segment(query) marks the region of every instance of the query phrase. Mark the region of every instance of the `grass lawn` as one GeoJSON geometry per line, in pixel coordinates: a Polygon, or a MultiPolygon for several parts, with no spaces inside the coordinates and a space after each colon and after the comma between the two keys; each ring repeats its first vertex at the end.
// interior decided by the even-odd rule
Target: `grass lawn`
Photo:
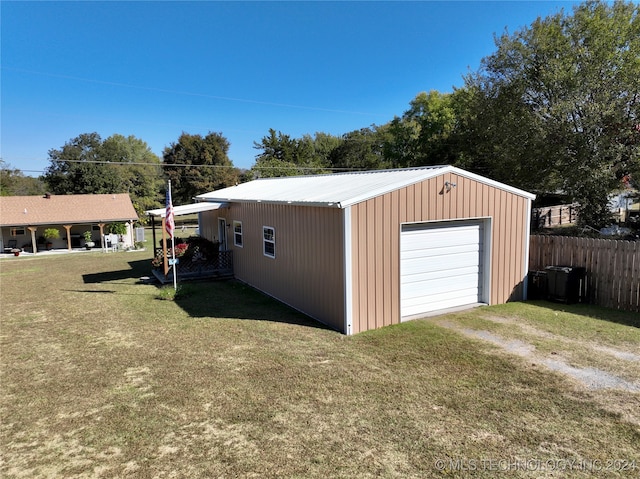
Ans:
{"type": "Polygon", "coordinates": [[[597,368],[607,369],[606,350],[628,352],[630,360],[611,358],[615,371],[631,382],[640,380],[634,355],[640,355],[638,316],[582,306],[563,307],[547,303],[509,304],[408,323],[350,337],[343,336],[236,282],[194,282],[177,301],[158,300],[158,287],[138,281],[149,272],[151,252],[111,254],[97,253],[0,260],[0,422],[0,477],[272,478],[586,477],[638,477],[640,473],[640,419],[632,412],[640,410],[640,392],[621,390],[593,390],[567,377],[462,332],[474,329],[532,343],[540,354],[559,353],[576,367],[587,367],[591,357],[598,358],[597,368]]]}

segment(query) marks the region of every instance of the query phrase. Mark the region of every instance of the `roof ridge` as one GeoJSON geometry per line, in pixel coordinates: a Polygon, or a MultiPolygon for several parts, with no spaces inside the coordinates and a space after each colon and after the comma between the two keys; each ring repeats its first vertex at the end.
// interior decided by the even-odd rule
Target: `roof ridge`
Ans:
{"type": "Polygon", "coordinates": [[[382,173],[404,171],[420,171],[437,169],[450,167],[453,165],[446,165],[417,166],[413,167],[397,168],[374,169],[368,170],[344,171],[343,172],[314,174],[272,177],[258,178],[253,181],[264,180],[277,180],[299,178],[311,178],[328,177],[352,175],[361,175],[382,173]]]}

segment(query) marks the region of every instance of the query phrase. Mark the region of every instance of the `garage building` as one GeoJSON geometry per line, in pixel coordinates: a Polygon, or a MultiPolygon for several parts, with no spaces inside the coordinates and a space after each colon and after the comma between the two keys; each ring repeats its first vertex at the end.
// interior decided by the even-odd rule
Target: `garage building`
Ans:
{"type": "Polygon", "coordinates": [[[346,334],[354,334],[451,309],[483,304],[497,304],[525,298],[532,194],[451,166],[429,167],[294,177],[260,179],[198,196],[197,200],[220,203],[220,208],[200,213],[200,234],[234,252],[234,277],[346,334]]]}

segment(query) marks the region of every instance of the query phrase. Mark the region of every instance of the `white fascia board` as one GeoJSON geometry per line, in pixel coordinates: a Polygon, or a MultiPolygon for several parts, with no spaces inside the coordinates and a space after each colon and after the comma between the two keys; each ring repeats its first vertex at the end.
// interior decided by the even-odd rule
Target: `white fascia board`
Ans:
{"type": "Polygon", "coordinates": [[[449,171],[456,174],[493,187],[533,200],[536,198],[536,195],[528,192],[508,185],[464,170],[452,166],[448,166],[445,172],[449,171]]]}
{"type": "Polygon", "coordinates": [[[259,203],[263,204],[284,205],[315,207],[342,208],[342,204],[338,202],[315,202],[276,200],[245,199],[229,198],[208,198],[208,200],[227,203],[237,203],[252,204],[259,203]]]}
{"type": "MultiPolygon", "coordinates": [[[[223,208],[228,205],[220,202],[200,202],[195,204],[176,206],[173,207],[174,212],[174,216],[179,216],[189,214],[197,213],[223,208]]],[[[164,218],[166,215],[166,208],[162,208],[158,209],[144,211],[148,215],[164,218]]]]}
{"type": "Polygon", "coordinates": [[[423,181],[440,175],[447,171],[448,167],[435,167],[432,169],[426,169],[424,174],[401,181],[390,184],[380,188],[369,191],[365,194],[355,197],[349,199],[340,203],[341,207],[344,208],[376,197],[423,181]]]}

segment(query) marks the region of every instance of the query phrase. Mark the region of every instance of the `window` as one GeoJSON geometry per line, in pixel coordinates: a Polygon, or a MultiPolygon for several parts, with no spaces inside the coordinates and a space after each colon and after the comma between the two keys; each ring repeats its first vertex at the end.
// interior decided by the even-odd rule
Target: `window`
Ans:
{"type": "Polygon", "coordinates": [[[272,227],[263,226],[263,251],[264,255],[275,259],[275,229],[272,227]]]}
{"type": "Polygon", "coordinates": [[[238,221],[233,221],[234,237],[234,245],[239,247],[243,247],[243,241],[242,222],[238,221]]]}
{"type": "Polygon", "coordinates": [[[11,228],[11,236],[21,236],[25,235],[25,229],[23,228],[11,228]]]}

